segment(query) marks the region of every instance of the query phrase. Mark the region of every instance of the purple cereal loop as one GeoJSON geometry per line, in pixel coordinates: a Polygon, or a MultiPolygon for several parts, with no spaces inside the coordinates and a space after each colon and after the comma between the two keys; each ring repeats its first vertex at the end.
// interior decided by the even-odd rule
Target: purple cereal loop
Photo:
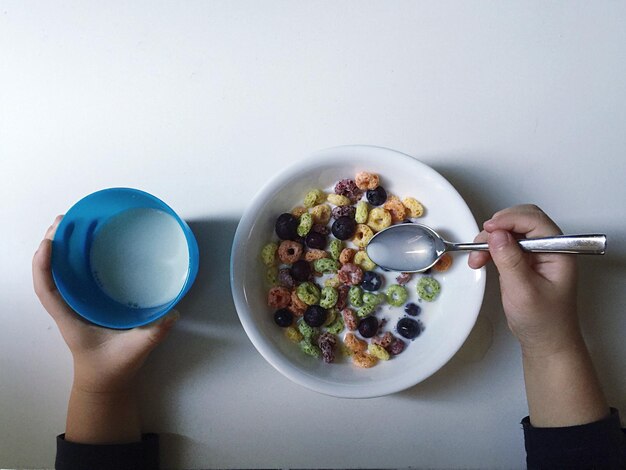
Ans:
{"type": "Polygon", "coordinates": [[[314,224],[311,230],[314,232],[319,233],[323,235],[327,235],[331,232],[330,231],[329,227],[323,224],[314,224]]]}
{"type": "Polygon", "coordinates": [[[348,197],[352,203],[355,203],[362,197],[363,191],[359,189],[354,180],[350,179],[342,179],[335,185],[334,189],[334,193],[348,197]]]}
{"type": "Polygon", "coordinates": [[[350,287],[344,284],[337,288],[338,292],[338,299],[335,305],[335,308],[341,311],[342,310],[346,307],[347,303],[348,295],[350,288],[350,287]]]}
{"type": "Polygon", "coordinates": [[[335,356],[334,352],[334,348],[336,344],[336,339],[334,335],[330,333],[326,332],[319,336],[318,341],[318,345],[322,353],[322,357],[325,363],[329,363],[334,362],[335,356]]]}
{"type": "Polygon", "coordinates": [[[395,356],[403,352],[405,345],[404,341],[401,340],[397,338],[396,339],[387,349],[389,353],[395,356]]]}
{"type": "Polygon", "coordinates": [[[399,285],[403,286],[408,283],[411,279],[412,275],[409,273],[404,272],[402,273],[396,277],[396,280],[399,285]]]}
{"type": "Polygon", "coordinates": [[[296,285],[295,281],[291,275],[290,270],[289,268],[284,268],[279,270],[278,277],[279,284],[290,289],[294,287],[296,285]]]}
{"type": "Polygon", "coordinates": [[[331,213],[333,218],[336,219],[346,216],[353,218],[355,218],[356,210],[355,206],[347,205],[345,206],[337,206],[333,208],[331,213]]]}

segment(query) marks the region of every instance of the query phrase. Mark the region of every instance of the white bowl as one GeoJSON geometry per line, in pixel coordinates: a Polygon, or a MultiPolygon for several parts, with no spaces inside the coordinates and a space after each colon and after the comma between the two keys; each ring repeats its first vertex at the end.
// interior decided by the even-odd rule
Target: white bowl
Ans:
{"type": "MultiPolygon", "coordinates": [[[[266,270],[259,258],[260,248],[275,238],[274,225],[277,216],[300,204],[306,192],[314,188],[328,188],[341,178],[353,178],[358,171],[370,171],[380,175],[382,184],[390,194],[416,197],[427,209],[420,222],[432,227],[448,240],[465,242],[473,240],[479,230],[469,208],[453,186],[433,169],[407,155],[388,149],[369,146],[342,146],[321,151],[299,162],[276,176],[259,191],[241,219],[234,238],[231,257],[231,286],[234,302],[241,322],[252,343],[266,360],[289,379],[312,390],[337,397],[360,398],[386,395],[411,387],[433,374],[452,358],[467,338],[476,320],[483,298],[485,283],[485,270],[471,270],[466,263],[467,255],[455,254],[452,269],[437,276],[442,286],[440,297],[433,303],[423,302],[420,318],[426,328],[419,337],[408,343],[404,352],[369,369],[358,369],[348,360],[327,364],[320,360],[303,354],[298,347],[285,338],[283,329],[274,324],[273,311],[266,304],[268,286],[265,280],[266,270]]],[[[396,319],[405,315],[401,307],[388,314],[386,309],[379,317],[393,315],[396,319]]]]}

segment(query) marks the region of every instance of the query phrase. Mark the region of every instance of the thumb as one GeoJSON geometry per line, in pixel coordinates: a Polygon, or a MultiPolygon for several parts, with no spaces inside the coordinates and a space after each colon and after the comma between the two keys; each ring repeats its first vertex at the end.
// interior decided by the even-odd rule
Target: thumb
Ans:
{"type": "Polygon", "coordinates": [[[162,342],[168,335],[170,331],[181,315],[177,310],[173,310],[160,319],[148,325],[137,328],[131,331],[134,338],[134,343],[147,352],[149,352],[162,342]]]}
{"type": "Polygon", "coordinates": [[[510,285],[521,285],[527,283],[532,271],[526,262],[523,251],[517,242],[509,232],[501,230],[496,230],[488,235],[488,243],[491,256],[497,268],[501,278],[504,283],[510,285]]]}

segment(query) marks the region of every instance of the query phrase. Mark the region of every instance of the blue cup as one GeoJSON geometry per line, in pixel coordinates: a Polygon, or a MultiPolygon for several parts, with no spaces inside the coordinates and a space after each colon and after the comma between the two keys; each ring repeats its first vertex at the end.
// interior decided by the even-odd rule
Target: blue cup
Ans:
{"type": "Polygon", "coordinates": [[[188,225],[164,202],[152,195],[136,189],[126,188],[111,188],[92,193],[79,201],[65,214],[58,227],[53,241],[51,265],[53,278],[62,297],[72,309],[88,321],[101,326],[116,329],[127,329],[151,323],[169,312],[188,291],[196,278],[199,264],[199,252],[197,242],[188,225]],[[94,275],[91,263],[91,253],[93,244],[103,227],[117,216],[133,209],[152,209],[160,211],[172,217],[180,227],[185,237],[189,255],[189,260],[186,278],[178,294],[161,305],[144,307],[115,300],[105,292],[94,275]]]}

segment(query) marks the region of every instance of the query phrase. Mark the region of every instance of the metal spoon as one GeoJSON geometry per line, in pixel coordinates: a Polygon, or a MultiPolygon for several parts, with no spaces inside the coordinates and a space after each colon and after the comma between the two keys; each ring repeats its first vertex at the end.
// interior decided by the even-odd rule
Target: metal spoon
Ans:
{"type": "MultiPolygon", "coordinates": [[[[433,266],[445,252],[466,251],[488,251],[488,245],[484,243],[452,243],[445,240],[431,228],[421,224],[405,223],[391,226],[375,234],[366,246],[366,251],[371,260],[378,265],[388,270],[404,272],[422,272],[433,266]]],[[[606,246],[606,234],[586,234],[584,235],[564,235],[551,237],[517,240],[524,251],[535,252],[581,254],[604,254],[606,246]]]]}

